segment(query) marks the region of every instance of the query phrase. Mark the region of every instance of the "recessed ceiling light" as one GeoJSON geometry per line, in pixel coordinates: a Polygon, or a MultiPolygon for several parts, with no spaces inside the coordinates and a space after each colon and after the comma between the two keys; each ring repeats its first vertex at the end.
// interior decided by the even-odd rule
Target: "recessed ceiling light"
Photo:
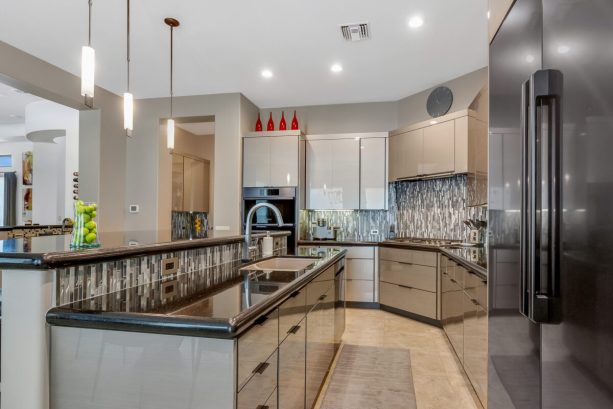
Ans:
{"type": "Polygon", "coordinates": [[[570,47],[566,45],[560,45],[559,47],[558,45],[557,52],[560,54],[565,54],[569,52],[570,51],[570,47]]]}
{"type": "Polygon", "coordinates": [[[337,63],[331,66],[331,71],[334,73],[339,73],[343,71],[343,66],[337,63]]]}
{"type": "Polygon", "coordinates": [[[420,27],[424,24],[424,21],[422,17],[420,16],[414,16],[410,18],[408,24],[410,28],[415,29],[416,29],[420,27]]]}
{"type": "Polygon", "coordinates": [[[266,69],[261,72],[262,77],[269,79],[273,77],[273,74],[271,70],[267,69],[266,69]]]}
{"type": "Polygon", "coordinates": [[[529,54],[525,57],[526,62],[530,63],[534,62],[535,58],[533,55],[529,54]]]}

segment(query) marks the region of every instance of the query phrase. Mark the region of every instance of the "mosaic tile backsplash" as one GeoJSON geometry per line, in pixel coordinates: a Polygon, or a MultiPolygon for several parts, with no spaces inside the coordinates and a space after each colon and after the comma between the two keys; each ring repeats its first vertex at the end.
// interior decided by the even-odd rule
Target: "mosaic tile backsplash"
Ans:
{"type": "MultiPolygon", "coordinates": [[[[147,304],[160,297],[156,292],[161,291],[162,284],[170,280],[178,280],[177,292],[179,296],[186,296],[206,289],[215,287],[238,276],[241,263],[243,242],[187,250],[94,264],[57,269],[57,304],[62,305],[97,297],[125,291],[133,295],[126,298],[130,304],[126,312],[132,304],[134,310],[155,307],[147,304]],[[177,273],[162,276],[162,260],[175,257],[179,260],[177,273]]],[[[274,255],[283,255],[287,253],[287,237],[274,237],[274,255]]],[[[260,258],[262,239],[258,238],[255,259],[260,258]]]]}
{"type": "Polygon", "coordinates": [[[300,237],[307,240],[311,238],[309,229],[312,223],[319,218],[325,218],[330,226],[341,226],[341,240],[383,241],[388,238],[390,226],[394,225],[397,237],[437,238],[441,239],[464,240],[468,238],[468,230],[462,221],[470,218],[482,220],[487,220],[487,209],[483,207],[466,207],[467,192],[467,175],[458,175],[452,177],[417,181],[405,181],[389,183],[389,209],[385,211],[374,211],[358,210],[354,211],[308,210],[300,211],[300,237]],[[373,230],[378,232],[372,235],[373,230]]]}
{"type": "Polygon", "coordinates": [[[463,224],[463,220],[472,219],[487,220],[487,209],[483,207],[466,207],[467,191],[467,175],[458,175],[453,177],[416,181],[403,181],[390,184],[389,217],[389,222],[395,225],[398,237],[438,238],[456,240],[463,240],[468,238],[468,228],[463,224]]]}

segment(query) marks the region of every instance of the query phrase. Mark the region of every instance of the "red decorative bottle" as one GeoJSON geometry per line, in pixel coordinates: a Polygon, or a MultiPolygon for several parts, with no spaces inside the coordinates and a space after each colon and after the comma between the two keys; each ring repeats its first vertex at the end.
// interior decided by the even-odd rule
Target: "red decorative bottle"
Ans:
{"type": "Polygon", "coordinates": [[[292,118],[291,126],[291,130],[298,130],[299,128],[298,120],[296,115],[296,111],[294,111],[293,120],[292,118]]]}
{"type": "Polygon", "coordinates": [[[258,113],[258,118],[255,126],[255,130],[256,132],[260,132],[264,129],[263,128],[262,122],[260,117],[260,113],[258,113]]]}
{"type": "Polygon", "coordinates": [[[272,113],[271,111],[267,125],[267,131],[273,131],[275,130],[274,123],[272,115],[272,113]]]}
{"type": "Polygon", "coordinates": [[[287,130],[287,126],[286,121],[284,116],[284,112],[282,112],[282,115],[279,126],[279,130],[283,131],[286,130],[287,130]]]}

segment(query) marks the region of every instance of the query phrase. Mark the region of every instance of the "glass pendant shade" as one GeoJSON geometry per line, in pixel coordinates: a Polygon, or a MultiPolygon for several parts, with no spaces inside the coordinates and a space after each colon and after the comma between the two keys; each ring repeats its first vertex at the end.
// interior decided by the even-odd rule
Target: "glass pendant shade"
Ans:
{"type": "Polygon", "coordinates": [[[133,111],[134,107],[133,102],[133,95],[127,91],[124,95],[124,129],[127,131],[133,131],[133,111]]]}
{"type": "Polygon", "coordinates": [[[172,119],[168,119],[167,122],[167,148],[171,150],[174,149],[175,129],[175,121],[172,119]]]}
{"type": "Polygon", "coordinates": [[[82,46],[81,87],[81,95],[90,98],[94,98],[94,89],[95,85],[94,81],[95,75],[95,51],[92,47],[88,46],[82,46]]]}

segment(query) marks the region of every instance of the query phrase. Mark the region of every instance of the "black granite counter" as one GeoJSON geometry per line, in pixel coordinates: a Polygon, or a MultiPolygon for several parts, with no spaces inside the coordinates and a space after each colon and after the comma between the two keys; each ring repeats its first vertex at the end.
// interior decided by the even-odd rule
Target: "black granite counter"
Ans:
{"type": "MultiPolygon", "coordinates": [[[[186,297],[169,296],[158,290],[169,282],[150,283],[124,290],[99,296],[51,309],[47,314],[47,322],[52,325],[85,328],[221,338],[232,338],[237,336],[250,326],[253,322],[280,304],[305,285],[345,256],[346,250],[330,249],[321,257],[305,257],[313,263],[301,271],[264,271],[252,270],[239,267],[234,277],[216,286],[186,297]],[[145,293],[147,297],[139,296],[145,293]]],[[[181,285],[178,277],[171,285],[181,285]]]]}
{"type": "MultiPolygon", "coordinates": [[[[170,231],[142,231],[138,232],[112,232],[100,233],[99,238],[102,246],[91,249],[70,249],[70,235],[46,236],[0,240],[0,269],[46,269],[132,257],[220,245],[244,241],[244,236],[234,232],[219,231],[211,232],[207,238],[172,240],[170,231]]],[[[271,236],[290,236],[290,231],[269,232],[271,236]]],[[[253,234],[253,238],[262,236],[266,234],[253,234]]]]}
{"type": "Polygon", "coordinates": [[[298,246],[333,246],[344,247],[367,246],[378,246],[379,242],[370,241],[348,240],[298,240],[298,246]]]}
{"type": "MultiPolygon", "coordinates": [[[[64,226],[60,225],[45,225],[35,224],[31,224],[30,225],[26,225],[4,226],[0,226],[0,231],[25,230],[40,229],[60,229],[64,226]]],[[[71,230],[71,227],[67,228],[71,230]]]]}
{"type": "Polygon", "coordinates": [[[457,262],[461,264],[468,269],[480,275],[483,279],[487,279],[487,248],[485,247],[446,248],[442,247],[440,251],[445,255],[457,262]]]}

